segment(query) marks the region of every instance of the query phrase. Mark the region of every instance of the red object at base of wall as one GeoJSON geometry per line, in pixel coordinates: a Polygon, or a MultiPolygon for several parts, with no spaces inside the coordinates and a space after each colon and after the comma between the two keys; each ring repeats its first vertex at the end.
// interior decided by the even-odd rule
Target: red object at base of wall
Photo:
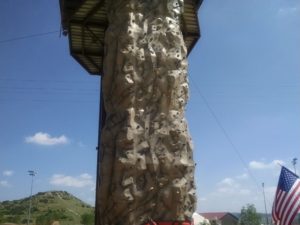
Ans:
{"type": "Polygon", "coordinates": [[[152,221],[150,222],[149,222],[143,225],[193,225],[193,223],[188,221],[152,221]]]}

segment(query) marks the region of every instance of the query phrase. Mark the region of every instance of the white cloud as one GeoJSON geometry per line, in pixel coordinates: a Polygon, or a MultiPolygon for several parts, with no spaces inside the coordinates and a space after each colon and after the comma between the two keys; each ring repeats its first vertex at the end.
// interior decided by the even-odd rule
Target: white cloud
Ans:
{"type": "Polygon", "coordinates": [[[236,176],[237,179],[244,180],[249,178],[248,174],[246,173],[236,176]]]}
{"type": "Polygon", "coordinates": [[[38,132],[32,136],[26,137],[25,140],[26,143],[29,143],[41,145],[48,145],[46,146],[57,145],[66,144],[69,142],[68,138],[64,135],[62,135],[58,137],[51,137],[51,135],[42,132],[38,132]]]}
{"type": "Polygon", "coordinates": [[[284,8],[280,8],[278,11],[278,15],[282,16],[291,15],[297,13],[298,9],[297,7],[282,7],[284,8]]]}
{"type": "Polygon", "coordinates": [[[207,201],[207,198],[206,197],[202,197],[197,199],[202,202],[207,201]]]}
{"type": "Polygon", "coordinates": [[[8,182],[4,180],[0,180],[0,187],[9,187],[10,186],[8,182]]]}
{"type": "Polygon", "coordinates": [[[93,188],[95,185],[94,181],[92,178],[92,176],[86,173],[85,173],[76,177],[68,176],[61,174],[55,174],[51,177],[50,182],[50,184],[57,186],[61,186],[72,187],[81,188],[86,187],[93,188]]]}
{"type": "Polygon", "coordinates": [[[279,160],[273,160],[272,162],[268,163],[256,161],[252,161],[249,163],[249,167],[252,169],[258,170],[273,169],[277,168],[278,167],[279,169],[279,165],[283,165],[284,163],[283,161],[279,160]]]}
{"type": "Polygon", "coordinates": [[[245,188],[243,188],[241,184],[234,179],[232,178],[225,178],[217,184],[217,192],[218,194],[233,195],[248,195],[252,192],[251,191],[245,188]]]}
{"type": "Polygon", "coordinates": [[[84,173],[79,176],[79,177],[83,179],[88,179],[86,180],[91,179],[92,179],[92,176],[91,175],[87,173],[84,173]]]}
{"type": "Polygon", "coordinates": [[[252,192],[248,189],[240,189],[239,192],[240,195],[250,195],[251,193],[252,192]]]}
{"type": "Polygon", "coordinates": [[[260,207],[261,199],[261,192],[257,190],[256,186],[252,182],[246,172],[242,171],[241,175],[234,175],[231,177],[226,177],[215,184],[215,188],[211,188],[207,190],[207,192],[200,191],[199,194],[200,196],[200,192],[205,198],[205,201],[201,200],[198,201],[197,210],[202,212],[207,211],[229,211],[236,212],[240,211],[243,206],[247,203],[252,203],[260,207]],[[255,199],[255,196],[259,196],[258,199],[255,199]]]}
{"type": "Polygon", "coordinates": [[[223,185],[228,186],[232,186],[236,185],[235,181],[231,178],[225,178],[220,182],[217,184],[220,186],[225,186],[223,185]]]}
{"type": "Polygon", "coordinates": [[[10,170],[7,170],[3,171],[2,175],[3,173],[3,176],[12,176],[14,172],[15,171],[10,170]]]}

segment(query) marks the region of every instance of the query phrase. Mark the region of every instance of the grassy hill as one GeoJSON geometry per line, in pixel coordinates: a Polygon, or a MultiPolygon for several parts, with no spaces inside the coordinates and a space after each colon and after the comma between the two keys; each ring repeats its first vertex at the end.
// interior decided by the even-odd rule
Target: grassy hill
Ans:
{"type": "MultiPolygon", "coordinates": [[[[59,225],[77,225],[81,224],[81,219],[83,214],[87,217],[93,218],[94,208],[75,197],[67,192],[63,191],[52,191],[50,192],[41,192],[37,194],[32,196],[31,220],[30,224],[43,225],[48,225],[55,221],[59,221],[59,225]]],[[[13,224],[27,224],[27,219],[29,204],[29,198],[19,199],[21,200],[8,201],[0,202],[0,225],[12,223],[13,224]]]]}

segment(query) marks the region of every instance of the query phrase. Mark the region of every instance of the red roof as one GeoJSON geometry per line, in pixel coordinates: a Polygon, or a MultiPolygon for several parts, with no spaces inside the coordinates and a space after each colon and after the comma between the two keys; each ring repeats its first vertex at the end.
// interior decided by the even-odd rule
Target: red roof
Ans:
{"type": "Polygon", "coordinates": [[[230,213],[226,212],[209,212],[205,213],[201,213],[199,214],[209,220],[217,220],[215,219],[219,220],[222,219],[225,215],[230,214],[232,216],[234,216],[230,213]]]}

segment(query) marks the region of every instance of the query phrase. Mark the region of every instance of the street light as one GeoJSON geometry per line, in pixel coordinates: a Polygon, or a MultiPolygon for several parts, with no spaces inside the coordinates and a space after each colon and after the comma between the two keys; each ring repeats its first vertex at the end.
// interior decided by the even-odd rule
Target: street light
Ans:
{"type": "Polygon", "coordinates": [[[28,170],[29,177],[30,175],[31,177],[31,187],[30,196],[29,207],[27,221],[27,225],[29,225],[30,221],[31,213],[32,201],[32,197],[33,183],[33,179],[36,174],[37,174],[36,172],[32,170],[28,170]]]}
{"type": "Polygon", "coordinates": [[[296,168],[296,164],[298,159],[297,158],[293,158],[292,163],[294,167],[295,174],[297,174],[296,168]]]}

